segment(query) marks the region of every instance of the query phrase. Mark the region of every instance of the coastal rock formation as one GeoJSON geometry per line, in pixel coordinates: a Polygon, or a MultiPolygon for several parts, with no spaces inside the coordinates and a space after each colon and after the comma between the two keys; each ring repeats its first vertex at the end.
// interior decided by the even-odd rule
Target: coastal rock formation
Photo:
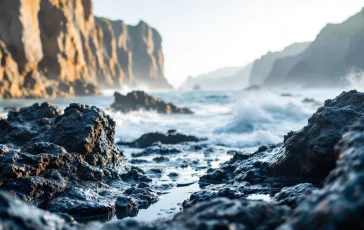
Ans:
{"type": "Polygon", "coordinates": [[[363,43],[364,39],[364,9],[362,11],[343,22],[338,24],[328,24],[323,28],[312,43],[303,53],[277,61],[271,71],[264,84],[268,86],[280,87],[290,85],[308,87],[341,87],[347,85],[352,81],[355,83],[362,75],[362,71],[364,68],[364,61],[362,53],[364,49],[363,43]]]}
{"type": "Polygon", "coordinates": [[[0,119],[0,144],[11,144],[21,146],[28,142],[33,138],[48,130],[54,123],[55,118],[61,114],[61,112],[58,108],[47,103],[39,104],[37,103],[29,107],[21,108],[20,110],[10,111],[9,112],[7,119],[0,119]]]}
{"type": "Polygon", "coordinates": [[[364,186],[363,174],[364,175],[363,167],[364,157],[364,147],[363,143],[364,133],[364,123],[361,119],[350,131],[345,134],[336,149],[337,153],[340,157],[338,159],[337,166],[329,175],[325,181],[325,185],[322,189],[315,191],[312,195],[301,201],[297,208],[294,211],[294,215],[282,226],[279,229],[283,230],[288,229],[353,229],[359,229],[363,227],[362,211],[364,206],[363,199],[363,194],[360,189],[364,186]]]}
{"type": "Polygon", "coordinates": [[[310,43],[295,43],[291,45],[278,52],[269,52],[261,57],[261,58],[255,61],[252,67],[250,76],[249,81],[249,86],[256,85],[261,85],[265,80],[272,69],[275,62],[277,60],[291,56],[293,56],[297,55],[301,53],[308,47],[310,43]]]}
{"type": "MultiPolygon", "coordinates": [[[[93,216],[112,213],[115,209],[116,199],[120,196],[127,196],[135,200],[136,209],[145,208],[158,199],[153,189],[143,182],[151,182],[141,169],[130,166],[124,162],[123,154],[114,144],[115,122],[101,110],[95,107],[91,107],[78,104],[71,104],[60,116],[58,109],[45,103],[41,105],[36,104],[28,108],[22,109],[18,112],[10,111],[8,121],[16,134],[21,133],[21,126],[34,125],[34,127],[24,129],[23,133],[29,133],[29,139],[38,134],[29,142],[24,145],[19,151],[13,150],[4,145],[0,145],[0,188],[11,192],[17,197],[35,205],[56,212],[68,213],[76,217],[85,216],[93,216]],[[136,190],[130,185],[140,183],[136,190]]],[[[15,143],[20,145],[22,141],[28,141],[24,138],[15,143]]],[[[6,139],[12,141],[13,135],[6,139]]]]}
{"type": "Polygon", "coordinates": [[[114,93],[115,100],[113,104],[111,105],[111,109],[125,113],[133,111],[137,111],[141,109],[149,111],[155,111],[162,114],[194,114],[191,110],[187,108],[180,108],[171,103],[168,103],[162,100],[155,97],[149,95],[143,91],[133,91],[124,96],[117,92],[114,93]]]}
{"type": "Polygon", "coordinates": [[[213,169],[209,170],[207,175],[201,178],[201,182],[208,183],[220,183],[232,180],[245,181],[258,183],[263,181],[270,177],[277,178],[294,178],[304,180],[323,180],[327,175],[335,166],[337,155],[334,150],[334,147],[340,139],[343,133],[362,116],[364,109],[363,103],[364,97],[364,93],[354,91],[356,90],[343,93],[333,100],[327,100],[323,107],[319,108],[315,114],[308,120],[308,125],[299,131],[289,133],[285,136],[283,144],[268,146],[262,146],[255,154],[237,154],[228,162],[218,169],[213,169]]]}
{"type": "MultiPolygon", "coordinates": [[[[74,222],[72,217],[64,213],[52,214],[44,210],[33,207],[2,191],[0,193],[0,225],[10,229],[84,229],[146,229],[150,230],[209,229],[275,229],[283,230],[300,229],[361,229],[363,225],[363,194],[361,190],[363,186],[364,160],[364,120],[362,116],[354,116],[362,113],[363,93],[351,91],[342,94],[335,99],[326,101],[325,105],[316,112],[303,130],[290,134],[288,139],[298,135],[303,139],[309,134],[311,140],[325,140],[319,138],[324,135],[328,137],[327,142],[318,146],[317,142],[304,141],[307,145],[314,144],[305,154],[320,154],[319,150],[332,151],[336,161],[325,180],[321,180],[323,172],[314,165],[318,162],[330,165],[332,156],[325,155],[321,158],[306,157],[312,160],[307,162],[299,177],[294,173],[296,180],[281,180],[290,178],[286,175],[279,177],[265,169],[265,162],[271,163],[272,157],[278,157],[278,161],[284,161],[292,156],[282,157],[281,148],[287,148],[287,137],[283,144],[261,147],[255,154],[249,154],[237,152],[232,160],[210,174],[218,180],[226,180],[225,184],[208,186],[209,190],[202,190],[191,196],[191,203],[184,203],[186,209],[171,219],[161,219],[148,223],[131,220],[115,221],[107,223],[95,222],[80,224],[74,222]],[[262,189],[261,185],[276,194],[271,202],[246,199],[244,194],[262,189]],[[320,178],[320,188],[308,183],[299,183],[303,180],[311,180],[303,175],[311,170],[320,178]],[[272,191],[278,183],[285,184],[294,183],[293,187],[286,187],[276,192],[272,191]],[[341,137],[337,141],[333,132],[339,132],[341,137]]],[[[127,215],[135,215],[138,208],[156,201],[157,197],[151,186],[141,180],[147,180],[138,169],[132,168],[125,174],[119,175],[123,183],[128,183],[127,178],[132,181],[140,181],[119,193],[118,187],[108,181],[110,174],[105,173],[108,167],[96,167],[88,164],[80,153],[70,153],[63,147],[45,142],[27,143],[20,151],[11,150],[5,146],[0,145],[1,189],[4,185],[18,197],[24,198],[31,197],[37,202],[46,196],[48,201],[39,206],[56,212],[77,213],[82,215],[101,214],[114,210],[121,211],[120,217],[127,215]],[[52,186],[60,191],[67,190],[54,198],[52,186]],[[112,198],[111,194],[118,194],[117,198],[112,198]],[[13,190],[20,184],[22,189],[13,190]],[[103,174],[105,178],[97,179],[103,174]],[[29,191],[33,196],[28,196],[29,191]]],[[[84,120],[99,122],[105,136],[111,136],[106,127],[111,123],[104,114],[93,107],[73,106],[68,112],[56,118],[54,127],[58,122],[79,112],[86,116],[96,118],[84,120]]],[[[95,128],[84,132],[98,133],[95,128]]],[[[303,152],[298,152],[297,156],[301,161],[303,152]]],[[[73,119],[76,124],[81,119],[73,119]]],[[[302,146],[302,142],[296,142],[302,146]]]]}
{"type": "Polygon", "coordinates": [[[159,143],[163,144],[170,145],[178,144],[188,142],[198,142],[204,140],[190,135],[186,135],[179,133],[175,130],[169,130],[166,134],[157,132],[155,133],[148,133],[141,136],[141,137],[134,141],[130,143],[121,143],[123,142],[117,143],[123,145],[128,145],[140,148],[144,148],[152,146],[154,144],[159,143]]]}
{"type": "Polygon", "coordinates": [[[102,87],[120,87],[125,84],[136,85],[143,85],[153,88],[172,88],[164,78],[162,40],[158,32],[142,21],[136,26],[128,26],[121,22],[95,18],[93,14],[93,8],[91,0],[46,0],[24,1],[16,0],[12,1],[0,0],[0,98],[56,97],[61,97],[73,95],[95,95],[100,93],[96,85],[102,87]]]}
{"type": "Polygon", "coordinates": [[[254,154],[240,153],[236,153],[233,158],[216,169],[209,169],[206,174],[200,178],[200,186],[203,187],[201,191],[192,194],[189,200],[185,201],[184,205],[188,207],[202,200],[209,200],[215,197],[224,197],[231,198],[246,197],[250,194],[256,193],[274,195],[279,192],[283,194],[277,196],[277,201],[295,207],[299,198],[295,195],[304,190],[299,187],[294,187],[287,190],[293,197],[284,197],[282,188],[287,187],[294,186],[300,183],[310,182],[319,185],[329,173],[336,165],[336,160],[338,156],[334,149],[343,134],[356,122],[362,117],[364,94],[356,91],[350,91],[343,93],[333,100],[327,100],[324,106],[318,109],[316,113],[309,119],[308,125],[299,131],[295,132],[291,132],[286,135],[283,143],[275,145],[262,146],[254,154]]]}

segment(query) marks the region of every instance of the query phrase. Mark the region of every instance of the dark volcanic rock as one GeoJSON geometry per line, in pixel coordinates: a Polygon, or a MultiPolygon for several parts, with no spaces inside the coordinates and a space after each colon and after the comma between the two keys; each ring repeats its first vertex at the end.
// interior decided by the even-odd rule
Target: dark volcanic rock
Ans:
{"type": "Polygon", "coordinates": [[[274,159],[269,163],[267,168],[269,174],[275,176],[286,175],[290,175],[302,178],[324,178],[335,166],[337,155],[334,151],[334,147],[340,139],[343,133],[361,117],[364,113],[364,93],[353,91],[343,93],[333,100],[327,100],[323,107],[319,108],[315,114],[308,120],[308,125],[301,130],[296,132],[291,132],[286,135],[284,139],[284,147],[279,150],[274,159]]]}
{"type": "Polygon", "coordinates": [[[40,104],[36,103],[34,105],[16,110],[9,111],[8,118],[6,119],[0,119],[0,143],[5,144],[9,143],[21,146],[35,137],[48,130],[54,123],[55,118],[59,115],[61,115],[61,112],[58,108],[47,103],[40,104]]]}
{"type": "Polygon", "coordinates": [[[279,203],[280,204],[284,204],[289,206],[295,208],[298,203],[307,195],[313,193],[311,192],[318,188],[309,183],[302,183],[304,184],[299,184],[295,186],[291,187],[286,187],[284,188],[278,193],[274,196],[273,200],[279,203]]]}
{"type": "Polygon", "coordinates": [[[59,215],[53,214],[47,211],[33,207],[20,200],[16,199],[10,194],[4,192],[0,192],[0,225],[2,229],[6,229],[19,230],[23,229],[36,230],[51,229],[60,230],[64,230],[73,229],[73,223],[68,221],[72,220],[66,217],[65,219],[66,215],[59,215]]]}
{"type": "Polygon", "coordinates": [[[117,92],[113,95],[115,96],[115,102],[111,105],[111,109],[125,113],[133,111],[137,111],[141,109],[149,111],[155,111],[159,113],[166,114],[194,114],[191,110],[187,108],[180,108],[171,103],[168,103],[162,100],[149,95],[142,91],[134,91],[124,96],[117,92]]]}
{"type": "Polygon", "coordinates": [[[168,155],[172,154],[181,153],[183,150],[179,148],[174,148],[176,147],[164,145],[154,144],[155,145],[146,148],[142,151],[137,153],[132,153],[132,157],[140,157],[154,155],[168,155]]]}
{"type": "Polygon", "coordinates": [[[340,156],[337,163],[337,167],[331,172],[326,180],[323,188],[314,192],[300,203],[285,225],[279,228],[280,230],[297,229],[362,229],[364,225],[363,215],[364,205],[364,197],[363,193],[364,181],[364,124],[363,120],[350,131],[344,135],[341,141],[337,146],[337,154],[340,156]]]}
{"type": "Polygon", "coordinates": [[[131,143],[129,144],[136,147],[143,148],[151,146],[156,143],[158,143],[172,145],[188,142],[197,142],[205,140],[205,139],[198,138],[194,136],[186,135],[177,132],[177,131],[173,130],[169,130],[166,134],[157,132],[153,133],[148,133],[143,135],[139,138],[131,143]]]}
{"type": "Polygon", "coordinates": [[[174,217],[172,221],[172,229],[249,229],[273,229],[285,220],[288,212],[288,208],[283,206],[276,206],[273,204],[267,202],[247,200],[244,199],[240,200],[231,200],[224,198],[220,198],[207,202],[202,202],[188,209],[184,212],[174,217]]]}
{"type": "Polygon", "coordinates": [[[284,206],[279,206],[269,203],[260,201],[240,200],[229,200],[225,198],[221,198],[219,199],[215,199],[209,202],[202,202],[188,209],[182,213],[176,215],[172,220],[168,221],[163,220],[150,223],[143,223],[132,220],[110,223],[104,225],[93,223],[85,227],[107,230],[125,229],[148,230],[202,230],[225,229],[245,229],[249,230],[258,229],[267,230],[274,229],[282,223],[283,223],[290,209],[284,206]]]}
{"type": "MultiPolygon", "coordinates": [[[[48,118],[54,113],[45,112],[22,114],[23,119],[31,120],[33,115],[41,119],[54,119],[54,124],[41,134],[25,145],[18,151],[11,150],[4,145],[0,145],[0,188],[9,191],[21,199],[54,212],[68,213],[76,217],[85,216],[94,216],[114,212],[116,199],[129,189],[131,183],[150,182],[151,180],[142,170],[135,167],[131,167],[124,161],[122,152],[114,145],[115,122],[101,110],[97,108],[72,103],[63,114],[55,118],[48,118]]],[[[144,186],[138,189],[139,193],[145,190],[144,195],[138,197],[138,203],[143,204],[143,208],[156,200],[155,196],[150,187],[144,186]]],[[[14,120],[18,113],[10,112],[8,116],[14,120]]]]}
{"type": "Polygon", "coordinates": [[[249,194],[248,191],[250,190],[249,187],[249,183],[245,182],[247,183],[242,183],[237,186],[232,185],[228,184],[220,185],[210,185],[199,191],[192,194],[189,199],[184,201],[182,205],[184,209],[185,208],[191,207],[193,205],[199,202],[212,200],[215,198],[219,197],[223,197],[231,199],[236,199],[240,198],[245,197],[249,194]]]}
{"type": "Polygon", "coordinates": [[[308,125],[299,131],[289,133],[285,136],[283,144],[262,147],[256,152],[252,154],[236,154],[234,158],[217,169],[210,169],[205,176],[201,177],[200,182],[207,184],[225,183],[230,180],[239,181],[247,181],[255,184],[262,183],[266,183],[275,188],[274,182],[278,182],[276,189],[283,185],[290,186],[297,184],[301,181],[305,182],[307,181],[318,182],[322,181],[335,166],[337,155],[334,151],[334,147],[340,139],[342,134],[364,114],[364,93],[360,93],[356,91],[351,91],[343,93],[334,100],[327,100],[324,106],[318,109],[316,113],[308,120],[308,125]]]}
{"type": "MultiPolygon", "coordinates": [[[[249,182],[252,187],[244,188],[244,195],[248,193],[254,186],[260,188],[254,191],[260,193],[268,193],[273,196],[284,187],[288,187],[296,185],[300,183],[309,182],[316,185],[320,185],[329,172],[335,167],[335,163],[338,155],[334,152],[334,147],[340,139],[343,133],[361,117],[364,112],[364,93],[360,93],[356,91],[352,91],[343,93],[335,99],[326,101],[324,106],[320,108],[309,120],[308,125],[299,131],[288,133],[284,139],[284,143],[280,144],[260,147],[254,154],[236,153],[233,158],[216,169],[209,169],[206,174],[200,178],[200,186],[204,187],[211,184],[226,184],[231,190],[231,185],[234,185],[233,189],[246,186],[245,182],[249,182]]],[[[282,203],[291,205],[293,208],[301,198],[299,194],[300,187],[295,187],[286,191],[292,194],[283,200],[279,199],[282,203]]],[[[199,196],[201,195],[214,197],[219,195],[227,197],[231,195],[226,196],[222,185],[221,189],[214,187],[218,191],[213,191],[208,187],[193,195],[199,196]]],[[[199,199],[193,199],[199,202],[199,199]]]]}
{"type": "Polygon", "coordinates": [[[89,164],[95,166],[104,167],[107,165],[117,165],[122,162],[122,152],[118,150],[116,146],[114,146],[115,122],[101,110],[95,107],[91,107],[78,104],[72,104],[67,108],[65,109],[64,114],[56,118],[55,123],[48,131],[33,139],[33,142],[48,142],[56,144],[65,148],[67,151],[80,153],[89,164]]]}

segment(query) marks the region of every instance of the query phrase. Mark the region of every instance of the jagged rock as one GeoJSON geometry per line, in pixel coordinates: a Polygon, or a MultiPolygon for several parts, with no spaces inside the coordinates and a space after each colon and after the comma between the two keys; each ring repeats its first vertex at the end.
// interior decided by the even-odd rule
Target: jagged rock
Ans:
{"type": "Polygon", "coordinates": [[[287,187],[283,188],[280,192],[275,195],[273,199],[276,203],[287,205],[291,207],[295,208],[298,203],[303,199],[304,199],[306,195],[311,194],[311,192],[318,188],[309,183],[302,183],[304,184],[299,184],[292,187],[287,187]]]}
{"type": "Polygon", "coordinates": [[[111,105],[111,109],[125,113],[133,111],[137,111],[141,109],[149,111],[155,111],[159,113],[166,114],[194,114],[191,110],[187,108],[180,108],[171,103],[168,103],[162,100],[149,95],[142,91],[134,91],[124,96],[117,92],[114,93],[115,100],[113,104],[111,105]]]}
{"type": "MultiPolygon", "coordinates": [[[[177,131],[173,130],[169,130],[166,134],[157,132],[153,133],[148,133],[143,135],[139,138],[131,143],[129,143],[129,145],[141,148],[152,147],[155,145],[157,149],[158,147],[163,148],[163,145],[159,145],[156,143],[159,143],[169,145],[173,145],[188,142],[197,142],[205,140],[206,139],[201,139],[194,136],[186,135],[177,132],[177,131]]],[[[168,150],[168,152],[174,152],[177,150],[171,150],[173,151],[168,150]]]]}
{"type": "Polygon", "coordinates": [[[245,200],[246,199],[238,200],[230,200],[225,198],[221,198],[206,202],[202,202],[188,209],[183,213],[176,215],[172,221],[172,229],[227,229],[231,228],[240,229],[273,229],[282,223],[285,219],[288,213],[288,209],[283,206],[276,206],[268,202],[245,200]]]}
{"type": "MultiPolygon", "coordinates": [[[[18,112],[8,112],[10,121],[17,119],[35,123],[39,120],[43,119],[48,122],[37,123],[44,124],[45,131],[40,133],[18,151],[14,151],[3,145],[0,145],[0,188],[9,191],[18,197],[28,202],[52,211],[70,214],[76,217],[85,216],[93,216],[110,213],[114,211],[116,199],[126,191],[129,191],[130,184],[152,181],[143,171],[124,162],[121,151],[114,144],[115,122],[101,110],[95,107],[91,107],[78,104],[72,104],[60,115],[58,109],[45,103],[41,105],[36,104],[28,108],[22,109],[18,112]]],[[[150,187],[144,185],[129,197],[137,196],[139,205],[135,208],[144,208],[158,199],[150,187]],[[143,196],[134,194],[142,194],[145,189],[143,196]]]]}
{"type": "Polygon", "coordinates": [[[197,203],[205,201],[209,201],[219,197],[222,197],[232,199],[237,199],[245,197],[249,194],[248,191],[250,190],[249,185],[249,183],[243,183],[236,186],[228,184],[222,185],[210,185],[197,192],[193,193],[188,200],[185,200],[182,205],[185,209],[190,207],[197,203]]]}
{"type": "Polygon", "coordinates": [[[315,114],[308,120],[308,125],[301,130],[296,132],[291,132],[286,135],[284,139],[284,147],[275,154],[275,158],[268,165],[267,170],[269,174],[275,176],[286,175],[290,175],[302,178],[324,178],[335,166],[337,156],[334,151],[334,147],[340,139],[343,133],[361,117],[364,112],[364,93],[353,91],[344,92],[333,100],[327,100],[323,107],[319,108],[315,114]]]}
{"type": "Polygon", "coordinates": [[[37,103],[31,106],[19,109],[20,110],[10,111],[7,119],[0,119],[0,143],[5,144],[13,144],[21,146],[28,142],[33,138],[48,130],[54,123],[55,118],[59,115],[61,115],[61,111],[56,107],[52,106],[48,103],[44,103],[40,104],[37,103]]]}
{"type": "Polygon", "coordinates": [[[152,187],[145,183],[141,183],[136,187],[132,187],[124,191],[124,194],[129,196],[133,198],[136,202],[136,205],[140,208],[146,208],[157,201],[158,201],[158,197],[156,193],[152,188],[152,187]]]}
{"type": "MultiPolygon", "coordinates": [[[[10,195],[0,192],[0,205],[1,225],[10,229],[61,229],[65,230],[72,229],[107,229],[111,230],[122,229],[166,230],[167,229],[228,229],[232,227],[236,229],[274,229],[285,221],[288,214],[289,208],[282,206],[278,206],[267,202],[246,200],[230,200],[223,198],[217,199],[207,202],[202,202],[177,215],[171,220],[158,220],[151,223],[144,223],[133,220],[119,221],[118,222],[104,223],[93,222],[85,225],[71,223],[67,221],[70,218],[65,218],[63,214],[57,215],[48,212],[31,206],[14,198],[10,195]]],[[[118,200],[121,204],[117,204],[117,210],[123,213],[131,211],[135,213],[134,206],[134,200],[124,196],[120,196],[118,200]]]]}
{"type": "MultiPolygon", "coordinates": [[[[153,146],[147,147],[142,151],[137,153],[132,153],[132,157],[140,157],[154,155],[166,155],[175,154],[183,152],[180,148],[176,148],[171,146],[155,144],[153,146]]],[[[135,146],[137,146],[136,144],[135,146]]]]}
{"type": "Polygon", "coordinates": [[[300,181],[304,182],[311,181],[317,183],[323,180],[334,167],[337,156],[334,151],[334,147],[340,139],[341,135],[353,124],[361,117],[364,111],[364,94],[356,91],[351,91],[343,93],[333,100],[327,100],[324,106],[318,109],[316,113],[309,119],[308,125],[299,131],[289,133],[285,136],[283,144],[261,147],[255,154],[238,154],[232,159],[217,169],[210,169],[205,176],[201,177],[200,182],[205,184],[218,183],[225,183],[230,180],[239,181],[247,181],[251,183],[265,183],[274,188],[275,185],[278,190],[281,185],[290,186],[295,185],[300,181]]]}
{"type": "Polygon", "coordinates": [[[33,139],[32,143],[39,142],[48,142],[56,144],[65,148],[67,151],[80,153],[90,165],[104,167],[107,165],[118,165],[122,164],[122,152],[118,150],[116,146],[114,146],[115,122],[101,110],[96,107],[91,107],[79,104],[72,104],[66,108],[63,115],[57,117],[55,121],[55,125],[51,127],[48,131],[33,139]]]}
{"type": "Polygon", "coordinates": [[[343,135],[342,139],[338,145],[336,151],[339,156],[337,166],[329,175],[326,180],[323,188],[314,192],[299,203],[293,214],[284,225],[279,228],[283,230],[294,229],[360,229],[363,225],[363,208],[364,206],[362,189],[364,185],[364,162],[364,123],[362,119],[350,131],[343,135]]]}

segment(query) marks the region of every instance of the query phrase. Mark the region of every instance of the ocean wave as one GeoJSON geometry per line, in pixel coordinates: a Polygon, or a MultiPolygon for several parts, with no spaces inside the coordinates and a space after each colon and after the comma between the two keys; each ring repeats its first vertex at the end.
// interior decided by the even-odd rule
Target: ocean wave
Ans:
{"type": "Polygon", "coordinates": [[[258,95],[243,95],[246,97],[236,103],[234,113],[230,121],[228,121],[213,132],[218,135],[225,134],[239,134],[239,147],[243,141],[247,146],[264,143],[273,143],[280,139],[283,135],[292,130],[297,130],[303,127],[307,122],[307,118],[313,113],[313,109],[306,106],[300,103],[300,99],[292,98],[286,98],[280,97],[276,94],[266,92],[266,93],[258,95]]]}

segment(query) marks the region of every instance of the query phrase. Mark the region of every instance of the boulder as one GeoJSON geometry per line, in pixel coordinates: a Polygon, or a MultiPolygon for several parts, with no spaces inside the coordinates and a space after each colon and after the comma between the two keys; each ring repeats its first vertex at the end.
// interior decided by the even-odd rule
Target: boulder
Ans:
{"type": "MultiPolygon", "coordinates": [[[[166,133],[161,133],[157,132],[153,133],[148,133],[143,135],[139,138],[131,143],[128,143],[128,145],[140,148],[152,147],[149,150],[149,152],[156,152],[158,149],[163,155],[163,153],[172,152],[180,152],[180,150],[171,149],[164,146],[162,145],[174,145],[187,142],[197,142],[205,140],[205,139],[198,138],[194,136],[182,134],[174,130],[170,130],[166,133]],[[163,144],[160,146],[157,144],[158,143],[163,144]],[[156,148],[153,148],[153,145],[155,145],[156,148]],[[162,150],[165,149],[165,151],[162,150]]],[[[123,144],[122,142],[119,144],[123,144]]]]}
{"type": "MultiPolygon", "coordinates": [[[[151,181],[142,170],[135,167],[131,167],[123,160],[123,154],[114,144],[115,122],[100,109],[78,104],[72,104],[66,108],[63,114],[55,117],[58,109],[47,104],[38,105],[36,104],[28,108],[16,112],[10,111],[8,119],[13,120],[17,119],[36,123],[37,119],[49,121],[49,123],[42,122],[45,130],[31,133],[37,136],[23,146],[19,151],[12,150],[5,146],[0,144],[0,188],[9,191],[19,198],[52,211],[70,214],[78,218],[110,214],[115,210],[116,199],[131,189],[132,184],[151,181]]],[[[132,194],[143,193],[143,196],[138,196],[136,208],[144,208],[157,200],[154,190],[145,184],[132,194]]],[[[134,198],[133,194],[128,196],[134,198]]]]}
{"type": "Polygon", "coordinates": [[[43,104],[36,103],[34,105],[16,110],[11,110],[8,115],[7,119],[0,119],[0,143],[5,144],[12,144],[16,145],[21,146],[28,142],[33,138],[48,130],[54,123],[56,117],[61,115],[61,111],[57,107],[53,106],[48,103],[41,103],[43,104]]]}
{"type": "Polygon", "coordinates": [[[115,100],[111,107],[112,110],[118,111],[126,113],[133,111],[143,110],[150,111],[155,111],[162,114],[194,114],[191,110],[187,108],[180,108],[171,103],[168,103],[162,100],[147,94],[143,91],[133,91],[124,96],[117,92],[114,93],[115,100]]]}
{"type": "Polygon", "coordinates": [[[295,208],[299,202],[303,199],[308,195],[312,193],[312,191],[318,188],[316,187],[310,183],[301,183],[303,184],[294,185],[296,186],[282,188],[282,190],[274,196],[273,200],[278,203],[282,205],[282,204],[287,205],[293,208],[295,208]]]}
{"type": "Polygon", "coordinates": [[[364,198],[362,190],[364,186],[364,134],[364,121],[362,120],[348,132],[344,134],[336,149],[338,156],[337,166],[329,175],[325,181],[323,188],[315,191],[300,202],[293,214],[284,225],[279,228],[280,230],[297,229],[361,229],[364,223],[362,216],[364,208],[364,198]]]}

